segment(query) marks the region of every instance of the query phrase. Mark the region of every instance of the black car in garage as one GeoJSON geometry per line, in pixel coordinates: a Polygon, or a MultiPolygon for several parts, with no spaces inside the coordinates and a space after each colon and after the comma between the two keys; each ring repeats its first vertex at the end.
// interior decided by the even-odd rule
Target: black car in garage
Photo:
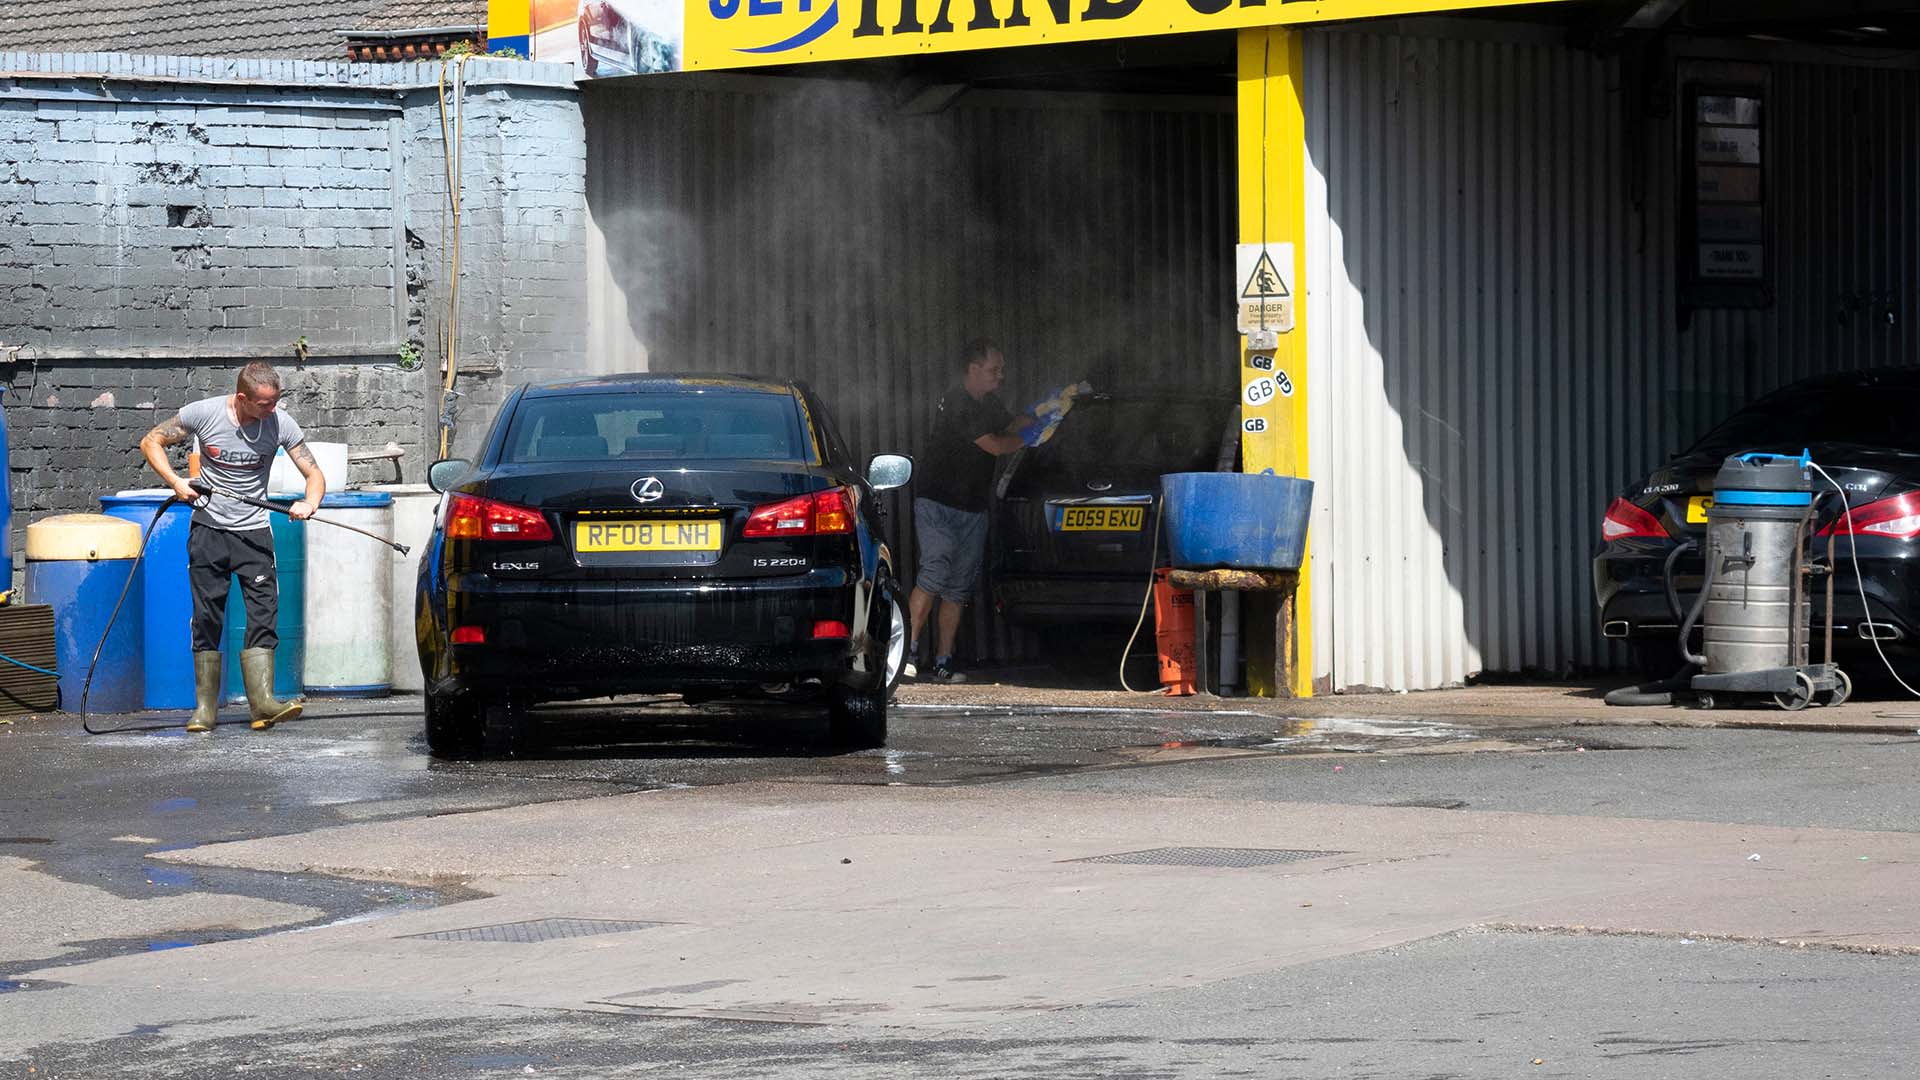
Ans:
{"type": "Polygon", "coordinates": [[[1047,443],[1017,452],[998,480],[992,520],[991,586],[997,609],[1012,621],[1029,624],[1134,621],[1139,615],[1152,563],[1161,474],[1233,468],[1239,442],[1236,402],[1231,398],[1171,394],[1151,396],[1098,393],[1080,399],[1047,443]]]}
{"type": "MultiPolygon", "coordinates": [[[[1869,645],[1876,638],[1887,651],[1910,649],[1920,631],[1920,585],[1915,572],[1920,550],[1920,405],[1920,368],[1891,368],[1821,376],[1791,384],[1742,409],[1617,498],[1606,509],[1592,570],[1603,635],[1629,643],[1641,671],[1665,675],[1678,668],[1677,623],[1664,587],[1664,564],[1678,546],[1692,540],[1696,547],[1675,558],[1672,574],[1682,612],[1694,601],[1704,570],[1703,548],[1714,478],[1725,457],[1753,450],[1797,456],[1805,449],[1843,489],[1852,516],[1849,528],[1840,494],[1816,474],[1815,563],[1825,567],[1828,536],[1834,538],[1838,564],[1833,618],[1836,647],[1869,645]],[[1863,606],[1850,559],[1856,549],[1867,603],[1863,606]]],[[[1824,602],[1814,603],[1815,641],[1825,627],[1824,602]]]]}
{"type": "Polygon", "coordinates": [[[771,693],[821,699],[828,706],[832,738],[846,746],[877,746],[885,742],[887,699],[904,657],[905,626],[892,553],[883,536],[875,492],[907,483],[912,463],[896,455],[877,455],[864,474],[857,469],[823,402],[803,384],[734,376],[649,374],[525,386],[509,394],[473,460],[436,462],[431,480],[445,495],[421,568],[415,610],[429,747],[438,755],[516,746],[533,703],[639,693],[677,692],[692,698],[771,693]]]}

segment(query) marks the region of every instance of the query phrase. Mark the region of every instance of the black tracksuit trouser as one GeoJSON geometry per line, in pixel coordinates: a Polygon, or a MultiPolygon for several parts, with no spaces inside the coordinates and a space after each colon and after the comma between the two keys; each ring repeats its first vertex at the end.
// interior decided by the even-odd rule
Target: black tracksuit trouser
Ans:
{"type": "Polygon", "coordinates": [[[278,602],[273,540],[271,528],[232,532],[195,522],[190,527],[188,542],[189,583],[193,602],[192,647],[195,652],[219,650],[231,577],[238,577],[246,614],[245,649],[277,647],[276,625],[278,602]]]}

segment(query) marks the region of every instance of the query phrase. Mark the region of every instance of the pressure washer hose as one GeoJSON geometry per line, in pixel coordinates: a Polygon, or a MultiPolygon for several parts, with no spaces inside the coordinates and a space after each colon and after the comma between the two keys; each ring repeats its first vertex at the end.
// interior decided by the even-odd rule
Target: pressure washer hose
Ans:
{"type": "Polygon", "coordinates": [[[1159,529],[1165,494],[1156,501],[1152,529],[1151,546],[1148,581],[1139,616],[1126,644],[1123,649],[1119,665],[1119,681],[1126,692],[1138,694],[1165,694],[1167,687],[1150,690],[1136,691],[1127,682],[1125,672],[1126,662],[1140,629],[1143,625],[1148,606],[1152,599],[1157,575],[1157,558],[1159,529]]]}
{"type": "Polygon", "coordinates": [[[181,501],[177,494],[170,494],[159,506],[142,536],[140,547],[121,593],[112,610],[91,658],[83,685],[81,704],[82,729],[88,734],[96,735],[109,732],[93,729],[90,724],[89,699],[91,683],[104,646],[123,607],[132,585],[138,578],[138,573],[151,535],[172,505],[181,501]]]}

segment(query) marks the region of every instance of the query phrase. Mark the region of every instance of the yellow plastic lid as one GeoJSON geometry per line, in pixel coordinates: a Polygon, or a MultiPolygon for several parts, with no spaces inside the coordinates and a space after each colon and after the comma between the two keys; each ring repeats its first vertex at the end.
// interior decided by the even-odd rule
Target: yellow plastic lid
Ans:
{"type": "Polygon", "coordinates": [[[107,515],[82,513],[51,516],[29,524],[27,529],[25,557],[33,561],[133,559],[139,554],[142,534],[139,526],[128,520],[107,515]]]}

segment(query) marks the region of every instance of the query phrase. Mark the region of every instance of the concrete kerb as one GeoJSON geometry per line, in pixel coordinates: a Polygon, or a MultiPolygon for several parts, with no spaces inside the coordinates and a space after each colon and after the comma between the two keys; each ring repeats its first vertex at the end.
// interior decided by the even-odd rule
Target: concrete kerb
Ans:
{"type": "Polygon", "coordinates": [[[1771,708],[1701,710],[1684,707],[1611,707],[1602,702],[1603,683],[1546,683],[1480,686],[1408,693],[1342,694],[1303,699],[1231,698],[1208,696],[1170,697],[1154,693],[1033,687],[991,682],[956,685],[907,684],[901,687],[895,701],[902,706],[1016,710],[1026,708],[1235,711],[1261,714],[1281,720],[1350,719],[1390,719],[1441,722],[1486,729],[1504,729],[1588,726],[1721,728],[1913,736],[1920,733],[1920,702],[1854,700],[1837,707],[1792,712],[1771,708]]]}

